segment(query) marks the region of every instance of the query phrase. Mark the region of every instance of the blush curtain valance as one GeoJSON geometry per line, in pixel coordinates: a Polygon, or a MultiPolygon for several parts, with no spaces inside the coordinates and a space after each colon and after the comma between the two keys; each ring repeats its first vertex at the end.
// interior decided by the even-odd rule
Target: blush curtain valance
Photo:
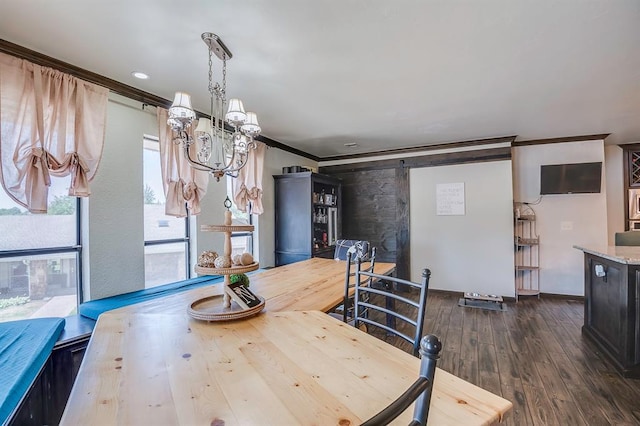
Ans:
{"type": "Polygon", "coordinates": [[[263,195],[262,182],[264,164],[267,148],[265,144],[261,142],[256,142],[257,148],[249,151],[246,165],[239,171],[238,176],[233,182],[234,202],[240,211],[258,215],[262,214],[264,210],[262,202],[262,193],[263,195]]]}
{"type": "Polygon", "coordinates": [[[10,197],[33,213],[46,213],[50,175],[61,177],[71,175],[69,196],[90,196],[89,183],[95,176],[103,152],[108,93],[108,89],[84,81],[56,70],[34,64],[28,61],[0,53],[0,173],[3,186],[10,197]]]}
{"type": "MultiPolygon", "coordinates": [[[[201,201],[206,193],[209,179],[208,173],[192,168],[184,156],[182,144],[173,143],[173,131],[167,123],[168,117],[168,109],[157,107],[157,117],[159,129],[159,139],[161,163],[161,169],[164,192],[166,197],[165,214],[177,217],[186,217],[188,213],[192,215],[198,215],[201,211],[201,201]]],[[[190,126],[188,131],[193,138],[193,129],[197,126],[190,126]]],[[[193,144],[190,149],[195,149],[193,144]]]]}

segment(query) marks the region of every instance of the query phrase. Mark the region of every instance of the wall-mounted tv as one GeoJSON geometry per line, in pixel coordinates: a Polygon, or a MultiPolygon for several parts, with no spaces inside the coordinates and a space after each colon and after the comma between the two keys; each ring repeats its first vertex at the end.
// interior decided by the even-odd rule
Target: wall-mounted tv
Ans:
{"type": "Polygon", "coordinates": [[[601,184],[602,162],[593,162],[591,163],[563,164],[547,165],[541,165],[540,172],[540,195],[553,194],[601,193],[601,184]]]}

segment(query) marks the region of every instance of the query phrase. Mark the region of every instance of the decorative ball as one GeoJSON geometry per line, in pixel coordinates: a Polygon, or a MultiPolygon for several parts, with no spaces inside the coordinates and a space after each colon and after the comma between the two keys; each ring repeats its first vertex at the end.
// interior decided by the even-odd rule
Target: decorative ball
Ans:
{"type": "Polygon", "coordinates": [[[222,256],[215,258],[214,266],[217,268],[227,268],[231,267],[231,261],[228,257],[222,256]]]}
{"type": "Polygon", "coordinates": [[[203,251],[198,258],[198,265],[202,267],[208,267],[210,268],[215,266],[215,261],[218,256],[218,254],[214,251],[203,251]]]}
{"type": "Polygon", "coordinates": [[[241,255],[241,259],[240,260],[242,265],[246,266],[252,264],[254,261],[253,257],[250,253],[246,253],[246,252],[241,255]]]}
{"type": "Polygon", "coordinates": [[[241,260],[241,255],[239,254],[235,255],[234,254],[232,261],[234,265],[242,265],[241,260]]]}

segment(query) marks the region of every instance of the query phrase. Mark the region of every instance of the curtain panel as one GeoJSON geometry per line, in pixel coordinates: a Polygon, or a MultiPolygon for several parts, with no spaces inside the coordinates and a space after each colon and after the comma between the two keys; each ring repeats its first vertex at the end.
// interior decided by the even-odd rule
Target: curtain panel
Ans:
{"type": "Polygon", "coordinates": [[[10,197],[33,213],[46,213],[50,175],[61,177],[71,175],[69,196],[90,196],[89,183],[94,177],[99,165],[103,150],[106,120],[108,89],[81,80],[56,70],[35,64],[0,52],[0,174],[3,187],[10,197]]]}
{"type": "MultiPolygon", "coordinates": [[[[206,193],[209,180],[208,173],[191,167],[184,156],[182,144],[173,143],[173,131],[167,123],[168,117],[168,109],[157,107],[157,117],[159,129],[159,137],[162,180],[166,199],[165,214],[178,217],[184,217],[188,214],[197,215],[201,212],[201,200],[206,193]]],[[[193,130],[197,123],[193,124],[187,131],[193,137],[193,130]]],[[[193,144],[190,149],[196,149],[193,144]]]]}
{"type": "Polygon", "coordinates": [[[234,199],[235,203],[239,210],[253,214],[259,215],[264,212],[262,201],[262,181],[264,164],[267,148],[266,144],[256,141],[258,148],[249,151],[247,162],[245,166],[239,171],[238,176],[233,183],[234,199]]]}

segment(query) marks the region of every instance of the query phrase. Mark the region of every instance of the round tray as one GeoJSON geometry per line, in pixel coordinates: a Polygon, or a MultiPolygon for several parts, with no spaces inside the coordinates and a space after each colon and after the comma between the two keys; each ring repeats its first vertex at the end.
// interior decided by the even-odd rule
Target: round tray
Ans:
{"type": "Polygon", "coordinates": [[[249,272],[257,270],[259,267],[259,262],[255,262],[245,266],[233,266],[229,268],[214,268],[204,267],[196,265],[194,269],[196,273],[203,275],[224,275],[237,274],[249,272]]]}
{"type": "Polygon", "coordinates": [[[244,232],[254,231],[254,225],[201,225],[201,231],[206,232],[241,232],[246,231],[244,232]]]}
{"type": "Polygon", "coordinates": [[[189,315],[195,319],[200,320],[213,322],[214,321],[228,321],[251,317],[262,311],[265,305],[265,300],[261,296],[257,296],[262,303],[250,309],[243,309],[236,303],[232,299],[230,308],[223,307],[223,294],[198,299],[192,303],[187,310],[189,315]]]}

